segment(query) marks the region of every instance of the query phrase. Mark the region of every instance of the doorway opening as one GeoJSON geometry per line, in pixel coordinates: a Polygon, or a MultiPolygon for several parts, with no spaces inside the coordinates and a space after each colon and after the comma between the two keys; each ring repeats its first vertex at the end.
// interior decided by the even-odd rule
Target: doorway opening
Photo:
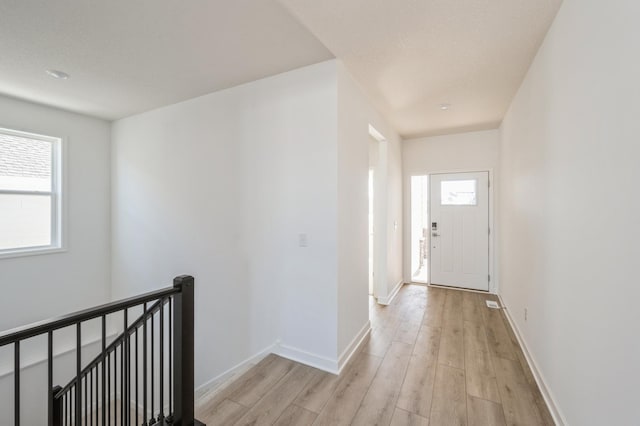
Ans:
{"type": "Polygon", "coordinates": [[[411,176],[411,247],[411,282],[425,283],[429,283],[429,273],[428,269],[429,261],[429,234],[430,230],[429,225],[429,176],[411,176]]]}

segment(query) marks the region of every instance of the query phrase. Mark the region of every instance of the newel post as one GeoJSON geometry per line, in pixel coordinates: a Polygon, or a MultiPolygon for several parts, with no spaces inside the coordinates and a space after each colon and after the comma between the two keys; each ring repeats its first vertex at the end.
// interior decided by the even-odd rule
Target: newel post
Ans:
{"type": "Polygon", "coordinates": [[[173,287],[181,290],[174,295],[174,319],[173,324],[174,346],[173,350],[174,370],[174,390],[175,406],[173,423],[177,426],[194,426],[194,277],[185,275],[174,278],[173,287]]]}
{"type": "Polygon", "coordinates": [[[50,393],[50,397],[51,411],[51,426],[63,426],[63,405],[62,407],[63,401],[62,397],[58,398],[55,395],[63,389],[59,386],[56,386],[51,389],[50,393]]]}

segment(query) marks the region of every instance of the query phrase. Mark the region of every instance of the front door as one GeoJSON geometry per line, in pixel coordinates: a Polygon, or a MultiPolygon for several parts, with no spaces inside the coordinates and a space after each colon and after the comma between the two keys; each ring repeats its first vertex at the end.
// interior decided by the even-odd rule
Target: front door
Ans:
{"type": "Polygon", "coordinates": [[[489,285],[489,172],[470,172],[468,173],[437,174],[431,175],[430,185],[431,201],[430,205],[431,261],[431,283],[441,285],[488,291],[489,285]]]}

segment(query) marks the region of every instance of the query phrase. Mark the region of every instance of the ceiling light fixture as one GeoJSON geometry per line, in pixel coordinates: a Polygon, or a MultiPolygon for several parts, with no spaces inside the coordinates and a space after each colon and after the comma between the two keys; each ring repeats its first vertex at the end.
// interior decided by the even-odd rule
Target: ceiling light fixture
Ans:
{"type": "Polygon", "coordinates": [[[446,111],[450,109],[451,105],[452,104],[444,103],[442,104],[440,104],[439,107],[441,110],[446,111]]]}
{"type": "Polygon", "coordinates": [[[52,77],[57,79],[66,80],[70,78],[70,75],[62,71],[50,69],[46,69],[48,70],[45,70],[46,74],[52,77]]]}

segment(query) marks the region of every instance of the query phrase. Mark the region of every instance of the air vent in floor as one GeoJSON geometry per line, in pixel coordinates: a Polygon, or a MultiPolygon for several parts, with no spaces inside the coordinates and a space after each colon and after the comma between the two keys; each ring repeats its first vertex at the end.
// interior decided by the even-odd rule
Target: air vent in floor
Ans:
{"type": "Polygon", "coordinates": [[[486,304],[489,308],[496,309],[500,309],[498,302],[490,300],[486,300],[486,304]]]}

